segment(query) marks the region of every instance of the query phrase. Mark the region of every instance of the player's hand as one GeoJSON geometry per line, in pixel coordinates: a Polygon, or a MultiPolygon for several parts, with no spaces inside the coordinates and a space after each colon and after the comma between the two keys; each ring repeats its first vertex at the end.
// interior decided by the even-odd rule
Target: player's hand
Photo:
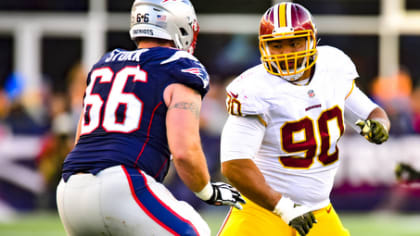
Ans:
{"type": "Polygon", "coordinates": [[[368,120],[358,120],[355,124],[361,128],[361,130],[360,134],[365,137],[368,141],[378,144],[380,144],[384,142],[389,138],[389,134],[388,131],[382,123],[378,121],[374,120],[368,120]]]}
{"type": "Polygon", "coordinates": [[[399,163],[396,168],[395,171],[396,178],[400,181],[404,181],[409,182],[416,181],[420,180],[420,172],[416,171],[411,165],[403,163],[399,163]]]}
{"type": "Polygon", "coordinates": [[[283,196],[279,201],[276,206],[273,212],[281,217],[288,225],[292,227],[297,231],[298,231],[301,236],[308,234],[314,223],[318,223],[317,222],[312,212],[306,206],[298,205],[288,198],[283,196]]]}
{"type": "Polygon", "coordinates": [[[309,231],[312,227],[314,222],[315,224],[316,222],[315,218],[312,212],[309,212],[301,216],[299,216],[291,220],[289,224],[292,227],[297,231],[298,231],[301,236],[304,236],[309,233],[309,231]]]}
{"type": "Polygon", "coordinates": [[[245,200],[242,197],[238,190],[226,183],[222,182],[217,182],[211,183],[209,182],[200,192],[196,192],[195,195],[204,201],[209,204],[218,206],[222,205],[226,205],[233,206],[241,210],[242,208],[241,203],[245,204],[245,200]]]}
{"type": "Polygon", "coordinates": [[[213,193],[210,199],[206,200],[205,202],[212,205],[227,205],[236,207],[236,208],[241,210],[242,206],[239,204],[241,203],[245,204],[245,200],[242,197],[238,190],[235,189],[235,188],[228,184],[223,182],[213,182],[215,183],[211,183],[211,184],[213,188],[213,193]]]}

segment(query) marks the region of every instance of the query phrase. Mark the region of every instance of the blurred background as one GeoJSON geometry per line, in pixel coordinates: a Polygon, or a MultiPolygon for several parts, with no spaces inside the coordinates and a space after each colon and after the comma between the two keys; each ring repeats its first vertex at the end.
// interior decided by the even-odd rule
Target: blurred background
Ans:
{"type": "MultiPolygon", "coordinates": [[[[132,50],[136,48],[129,38],[129,19],[132,0],[15,0],[0,2],[0,235],[64,235],[64,231],[58,219],[55,203],[55,189],[60,177],[61,163],[72,147],[88,70],[105,52],[117,48],[132,50]]],[[[380,146],[369,143],[349,127],[340,142],[341,165],[331,197],[334,206],[353,235],[388,235],[397,236],[420,235],[420,187],[398,183],[394,176],[395,165],[400,162],[408,163],[420,170],[420,57],[420,0],[296,0],[312,12],[318,31],[319,45],[331,45],[339,48],[349,55],[357,66],[360,77],[357,81],[358,86],[387,111],[392,121],[391,136],[388,142],[380,146]]],[[[219,143],[220,133],[227,115],[225,108],[225,85],[245,69],[259,63],[258,39],[257,34],[261,15],[272,5],[282,1],[268,0],[193,0],[201,29],[195,55],[206,66],[211,78],[210,92],[204,99],[201,117],[202,141],[213,180],[221,180],[219,158],[219,143]]],[[[188,201],[202,213],[216,233],[228,209],[208,206],[199,201],[181,182],[175,172],[171,169],[165,183],[178,198],[188,201]]]]}

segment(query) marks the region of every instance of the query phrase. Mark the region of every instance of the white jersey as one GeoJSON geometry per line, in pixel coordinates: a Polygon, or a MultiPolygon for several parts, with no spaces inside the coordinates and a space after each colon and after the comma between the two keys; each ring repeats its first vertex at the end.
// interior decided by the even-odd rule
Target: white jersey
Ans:
{"type": "Polygon", "coordinates": [[[260,147],[253,160],[261,171],[269,185],[275,190],[283,194],[298,203],[310,206],[313,210],[325,207],[329,202],[329,195],[333,185],[334,178],[339,162],[337,143],[344,131],[344,113],[345,99],[352,91],[354,84],[354,79],[359,76],[351,59],[338,49],[328,46],[319,46],[318,51],[318,57],[313,75],[309,84],[305,86],[297,86],[267,72],[261,64],[246,71],[237,78],[227,87],[228,97],[227,105],[230,115],[246,116],[250,115],[258,116],[261,122],[266,126],[264,136],[260,147]]]}

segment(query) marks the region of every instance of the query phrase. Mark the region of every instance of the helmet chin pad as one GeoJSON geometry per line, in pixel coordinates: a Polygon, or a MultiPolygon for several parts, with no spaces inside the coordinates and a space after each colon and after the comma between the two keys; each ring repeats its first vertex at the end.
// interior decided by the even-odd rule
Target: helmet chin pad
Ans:
{"type": "Polygon", "coordinates": [[[283,79],[284,79],[291,82],[298,80],[304,73],[303,71],[299,73],[294,75],[290,75],[278,76],[281,77],[283,79]]]}
{"type": "MultiPolygon", "coordinates": [[[[281,78],[291,82],[298,80],[304,73],[306,71],[302,70],[305,68],[306,61],[306,58],[304,58],[304,59],[300,66],[298,67],[297,67],[296,71],[301,71],[295,74],[288,74],[287,70],[281,70],[282,73],[278,73],[280,74],[277,76],[281,77],[281,78]]],[[[270,62],[272,67],[274,67],[277,72],[280,71],[280,70],[275,62],[270,62]]]]}

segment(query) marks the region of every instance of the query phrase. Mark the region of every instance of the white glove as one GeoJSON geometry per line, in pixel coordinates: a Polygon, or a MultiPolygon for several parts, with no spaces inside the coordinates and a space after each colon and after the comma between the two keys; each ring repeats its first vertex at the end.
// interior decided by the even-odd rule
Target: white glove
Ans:
{"type": "Polygon", "coordinates": [[[308,207],[302,205],[298,205],[289,198],[283,196],[276,205],[273,211],[277,215],[281,217],[284,222],[295,229],[303,236],[307,234],[312,227],[313,223],[317,222],[314,216],[308,207]]]}
{"type": "Polygon", "coordinates": [[[238,190],[226,183],[222,182],[218,182],[210,183],[210,182],[199,192],[194,194],[198,197],[204,201],[209,204],[218,206],[222,205],[226,205],[233,206],[242,211],[242,206],[239,204],[241,203],[245,204],[245,200],[242,197],[238,190]]]}

